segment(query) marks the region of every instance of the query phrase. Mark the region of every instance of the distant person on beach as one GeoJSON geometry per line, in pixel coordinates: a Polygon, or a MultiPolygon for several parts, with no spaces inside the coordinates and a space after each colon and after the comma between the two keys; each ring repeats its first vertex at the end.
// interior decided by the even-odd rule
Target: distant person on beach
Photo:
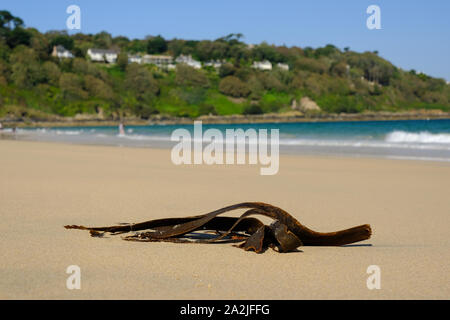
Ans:
{"type": "Polygon", "coordinates": [[[0,132],[3,128],[1,122],[0,123],[0,132]]]}
{"type": "Polygon", "coordinates": [[[121,135],[125,135],[124,126],[122,122],[120,122],[119,127],[119,134],[121,135]]]}

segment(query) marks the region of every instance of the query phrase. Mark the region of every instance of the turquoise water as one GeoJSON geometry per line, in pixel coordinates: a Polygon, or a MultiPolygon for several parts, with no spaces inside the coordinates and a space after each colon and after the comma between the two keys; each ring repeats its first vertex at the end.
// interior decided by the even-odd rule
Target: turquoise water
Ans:
{"type": "MultiPolygon", "coordinates": [[[[402,120],[400,121],[374,121],[340,122],[290,123],[236,124],[225,124],[203,125],[203,131],[212,128],[219,129],[225,134],[225,130],[241,128],[245,130],[249,128],[258,129],[279,129],[280,137],[280,153],[321,154],[355,156],[368,156],[396,158],[424,159],[442,161],[450,161],[450,120],[402,120]]],[[[120,135],[117,127],[72,127],[40,129],[22,129],[17,131],[16,136],[20,139],[54,141],[74,143],[125,146],[169,148],[177,143],[170,140],[170,136],[175,129],[184,128],[193,133],[193,125],[151,125],[147,126],[125,126],[125,135],[120,135]]]]}

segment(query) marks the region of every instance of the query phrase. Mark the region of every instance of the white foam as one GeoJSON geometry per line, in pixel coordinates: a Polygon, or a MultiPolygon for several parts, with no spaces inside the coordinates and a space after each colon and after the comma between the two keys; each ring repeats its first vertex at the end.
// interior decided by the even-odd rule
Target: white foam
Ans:
{"type": "Polygon", "coordinates": [[[438,157],[428,157],[410,156],[384,156],[389,159],[402,160],[412,160],[429,161],[446,162],[450,162],[450,159],[446,158],[438,157]]]}
{"type": "Polygon", "coordinates": [[[82,130],[57,130],[55,131],[57,135],[78,135],[82,133],[84,131],[82,130]]]}
{"type": "Polygon", "coordinates": [[[430,145],[414,143],[402,143],[388,142],[380,140],[371,141],[367,140],[337,140],[303,139],[280,139],[280,145],[295,146],[330,147],[341,147],[364,148],[362,147],[371,148],[387,148],[410,149],[433,150],[450,150],[450,146],[444,145],[430,145]]]}
{"type": "Polygon", "coordinates": [[[386,142],[401,143],[422,143],[427,144],[425,143],[444,144],[450,144],[450,134],[444,133],[440,133],[434,134],[427,131],[423,131],[418,133],[402,131],[393,131],[386,136],[385,140],[386,142]]]}
{"type": "Polygon", "coordinates": [[[131,134],[133,135],[125,134],[117,134],[116,137],[121,138],[132,140],[145,141],[145,140],[150,141],[170,141],[170,137],[166,136],[157,136],[143,135],[131,134]]]}

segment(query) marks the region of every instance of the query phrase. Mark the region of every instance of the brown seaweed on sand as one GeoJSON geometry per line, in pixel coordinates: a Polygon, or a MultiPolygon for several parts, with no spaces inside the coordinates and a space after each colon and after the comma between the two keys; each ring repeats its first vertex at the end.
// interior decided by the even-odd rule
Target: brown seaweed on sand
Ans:
{"type": "Polygon", "coordinates": [[[285,252],[296,251],[299,246],[340,246],[369,239],[371,235],[371,226],[366,224],[339,231],[323,233],[314,231],[304,226],[288,213],[280,208],[262,202],[244,202],[219,209],[203,215],[175,218],[157,219],[139,223],[104,227],[88,227],[76,225],[65,225],[66,229],[73,229],[90,230],[91,236],[100,237],[106,234],[117,234],[132,233],[122,238],[128,241],[154,242],[197,243],[237,243],[242,242],[238,247],[248,251],[253,251],[257,253],[262,253],[269,247],[279,252],[285,252]],[[237,209],[249,209],[239,217],[221,217],[220,214],[237,209]],[[261,215],[274,219],[274,223],[267,225],[252,216],[261,215]]]}

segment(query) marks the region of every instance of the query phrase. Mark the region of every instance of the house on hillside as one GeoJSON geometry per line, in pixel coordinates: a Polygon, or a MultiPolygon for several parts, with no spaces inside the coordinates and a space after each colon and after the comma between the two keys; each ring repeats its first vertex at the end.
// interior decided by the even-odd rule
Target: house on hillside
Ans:
{"type": "Polygon", "coordinates": [[[115,63],[117,59],[118,55],[118,51],[116,50],[102,49],[97,49],[91,48],[87,50],[87,55],[89,56],[90,60],[94,62],[98,62],[115,63]]]}
{"type": "Polygon", "coordinates": [[[61,45],[56,45],[58,46],[53,46],[52,56],[55,57],[62,59],[63,58],[72,58],[74,57],[72,53],[61,45]]]}
{"type": "Polygon", "coordinates": [[[177,57],[175,61],[178,63],[183,63],[188,65],[196,69],[200,69],[201,67],[201,62],[193,59],[191,55],[181,55],[177,57]]]}
{"type": "Polygon", "coordinates": [[[221,61],[211,60],[213,61],[208,61],[204,63],[204,66],[209,66],[213,67],[217,69],[221,67],[223,64],[223,62],[221,61]]]}
{"type": "Polygon", "coordinates": [[[289,65],[284,63],[277,63],[277,67],[280,69],[287,71],[289,71],[289,65]]]}
{"type": "Polygon", "coordinates": [[[170,69],[174,68],[173,59],[173,57],[168,55],[146,55],[142,58],[142,62],[146,64],[152,64],[158,66],[159,68],[166,69],[170,69]]]}
{"type": "Polygon", "coordinates": [[[142,62],[142,57],[139,55],[130,55],[129,53],[128,58],[128,62],[131,63],[136,63],[141,64],[142,62]]]}
{"type": "Polygon", "coordinates": [[[264,60],[266,61],[254,61],[252,65],[253,68],[261,70],[272,70],[272,63],[270,61],[264,60]]]}

